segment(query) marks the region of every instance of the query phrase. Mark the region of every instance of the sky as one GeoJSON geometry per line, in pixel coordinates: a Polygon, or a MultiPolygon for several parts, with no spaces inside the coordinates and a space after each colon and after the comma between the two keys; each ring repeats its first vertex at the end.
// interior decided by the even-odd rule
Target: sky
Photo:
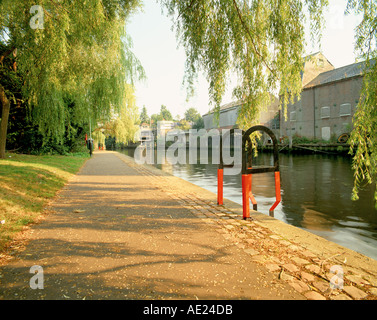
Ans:
{"type": "MultiPolygon", "coordinates": [[[[184,49],[178,46],[175,33],[171,19],[161,12],[161,6],[154,0],[144,0],[143,12],[135,14],[130,20],[127,26],[127,30],[133,41],[133,52],[140,61],[146,72],[147,81],[135,83],[136,103],[140,110],[145,106],[149,115],[159,113],[161,105],[165,105],[175,118],[178,114],[181,119],[189,107],[195,107],[202,115],[208,112],[211,107],[209,103],[208,92],[208,85],[203,75],[199,75],[199,82],[196,88],[195,96],[186,102],[186,92],[182,84],[184,74],[185,54],[184,49]]],[[[330,5],[325,14],[326,25],[321,42],[321,47],[317,44],[312,46],[309,39],[306,50],[307,54],[321,51],[325,56],[336,68],[354,63],[356,58],[354,51],[354,30],[361,18],[353,16],[345,16],[344,12],[346,5],[346,0],[329,0],[330,5]]],[[[233,101],[231,92],[227,92],[222,100],[223,104],[233,101]]]]}

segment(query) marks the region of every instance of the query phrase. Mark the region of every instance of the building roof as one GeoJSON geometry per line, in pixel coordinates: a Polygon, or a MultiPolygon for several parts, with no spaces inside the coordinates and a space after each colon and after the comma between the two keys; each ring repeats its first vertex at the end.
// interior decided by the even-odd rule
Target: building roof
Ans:
{"type": "Polygon", "coordinates": [[[317,77],[319,74],[335,69],[329,60],[324,56],[322,52],[317,52],[303,58],[304,60],[303,71],[302,69],[301,74],[302,86],[304,87],[317,77]]]}
{"type": "MultiPolygon", "coordinates": [[[[346,79],[359,76],[362,76],[365,66],[365,61],[356,63],[335,69],[319,74],[319,75],[305,86],[304,89],[315,87],[321,85],[346,79]]],[[[374,60],[370,62],[374,65],[374,60]]]]}
{"type": "Polygon", "coordinates": [[[223,105],[223,106],[220,107],[220,111],[224,111],[232,108],[237,107],[243,104],[243,101],[242,100],[238,100],[238,101],[231,102],[223,105]]]}
{"type": "Polygon", "coordinates": [[[318,56],[320,56],[322,58],[326,59],[328,63],[332,66],[333,66],[331,62],[325,57],[321,51],[318,51],[314,53],[308,55],[303,58],[304,59],[304,63],[306,63],[310,61],[314,58],[318,56]]]}
{"type": "MultiPolygon", "coordinates": [[[[243,104],[242,100],[238,100],[238,101],[231,102],[220,106],[220,112],[229,111],[230,109],[235,108],[243,104]]],[[[212,109],[203,115],[203,116],[207,115],[212,114],[214,113],[214,109],[212,109]]]]}
{"type": "MultiPolygon", "coordinates": [[[[244,103],[243,100],[236,100],[238,101],[231,102],[220,106],[220,113],[223,112],[229,111],[240,106],[244,103]]],[[[271,104],[272,104],[277,101],[278,101],[278,98],[271,94],[270,93],[271,100],[271,104]]],[[[207,115],[212,114],[214,113],[214,109],[203,115],[203,116],[207,115]]]]}

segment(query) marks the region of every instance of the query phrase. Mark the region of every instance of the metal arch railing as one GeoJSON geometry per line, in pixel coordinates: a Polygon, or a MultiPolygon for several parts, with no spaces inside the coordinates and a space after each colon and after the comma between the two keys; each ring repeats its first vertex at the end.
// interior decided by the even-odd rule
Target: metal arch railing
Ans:
{"type": "Polygon", "coordinates": [[[252,193],[252,174],[264,173],[269,172],[274,172],[275,176],[275,192],[276,200],[269,210],[269,215],[274,217],[274,211],[277,206],[281,200],[280,178],[279,163],[279,157],[278,142],[275,135],[272,130],[264,126],[258,125],[250,128],[243,134],[242,143],[242,188],[243,210],[243,218],[245,219],[250,218],[250,199],[253,204],[253,210],[257,210],[257,203],[252,193]],[[249,161],[249,152],[252,152],[252,149],[246,150],[246,142],[250,140],[250,135],[256,131],[261,131],[267,133],[273,141],[274,166],[263,166],[253,167],[251,161],[249,161]]]}
{"type": "MultiPolygon", "coordinates": [[[[257,211],[257,203],[252,193],[252,174],[264,173],[269,172],[274,172],[275,176],[275,190],[276,200],[269,210],[269,215],[274,217],[274,211],[281,200],[280,178],[279,163],[279,159],[278,142],[272,130],[264,126],[259,125],[249,128],[246,132],[242,130],[242,165],[241,169],[242,175],[242,192],[243,214],[243,219],[246,219],[250,218],[250,200],[253,205],[253,210],[257,211]],[[268,134],[271,138],[273,142],[274,164],[273,166],[264,166],[252,167],[252,158],[250,153],[252,152],[250,135],[256,131],[262,131],[268,134]],[[250,147],[248,151],[246,148],[246,142],[250,147]]],[[[217,201],[218,205],[223,205],[223,169],[226,167],[233,167],[233,165],[223,165],[222,148],[222,135],[220,135],[220,162],[217,174],[218,178],[217,193],[217,201]]],[[[224,134],[224,137],[235,133],[235,129],[231,129],[224,134]]]]}

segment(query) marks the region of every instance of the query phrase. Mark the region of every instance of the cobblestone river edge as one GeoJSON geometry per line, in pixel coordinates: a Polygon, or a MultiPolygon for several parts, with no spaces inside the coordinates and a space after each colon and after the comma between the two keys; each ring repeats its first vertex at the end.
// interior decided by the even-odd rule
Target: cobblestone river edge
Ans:
{"type": "Polygon", "coordinates": [[[209,225],[223,235],[228,241],[232,241],[240,248],[252,256],[252,260],[264,266],[278,278],[286,282],[309,300],[377,300],[377,261],[351,250],[338,245],[320,237],[255,211],[252,212],[250,220],[242,220],[242,206],[225,199],[224,205],[218,206],[216,200],[216,195],[181,179],[170,175],[152,166],[136,164],[132,158],[122,154],[117,154],[126,164],[133,167],[142,174],[149,178],[152,185],[164,191],[194,215],[202,219],[209,225]],[[342,288],[329,285],[334,276],[343,278],[342,288]],[[331,269],[335,266],[340,266],[344,274],[340,275],[331,269]]]}

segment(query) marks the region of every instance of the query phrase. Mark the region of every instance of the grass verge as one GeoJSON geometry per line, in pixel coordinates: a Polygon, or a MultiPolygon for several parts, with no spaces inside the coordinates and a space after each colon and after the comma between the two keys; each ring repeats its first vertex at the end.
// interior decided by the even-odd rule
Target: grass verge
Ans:
{"type": "Polygon", "coordinates": [[[77,173],[89,156],[85,154],[81,154],[66,156],[48,155],[38,156],[15,154],[8,153],[5,159],[0,159],[0,253],[13,238],[25,226],[36,221],[42,214],[44,208],[50,199],[54,197],[57,193],[73,175],[77,173]]]}

